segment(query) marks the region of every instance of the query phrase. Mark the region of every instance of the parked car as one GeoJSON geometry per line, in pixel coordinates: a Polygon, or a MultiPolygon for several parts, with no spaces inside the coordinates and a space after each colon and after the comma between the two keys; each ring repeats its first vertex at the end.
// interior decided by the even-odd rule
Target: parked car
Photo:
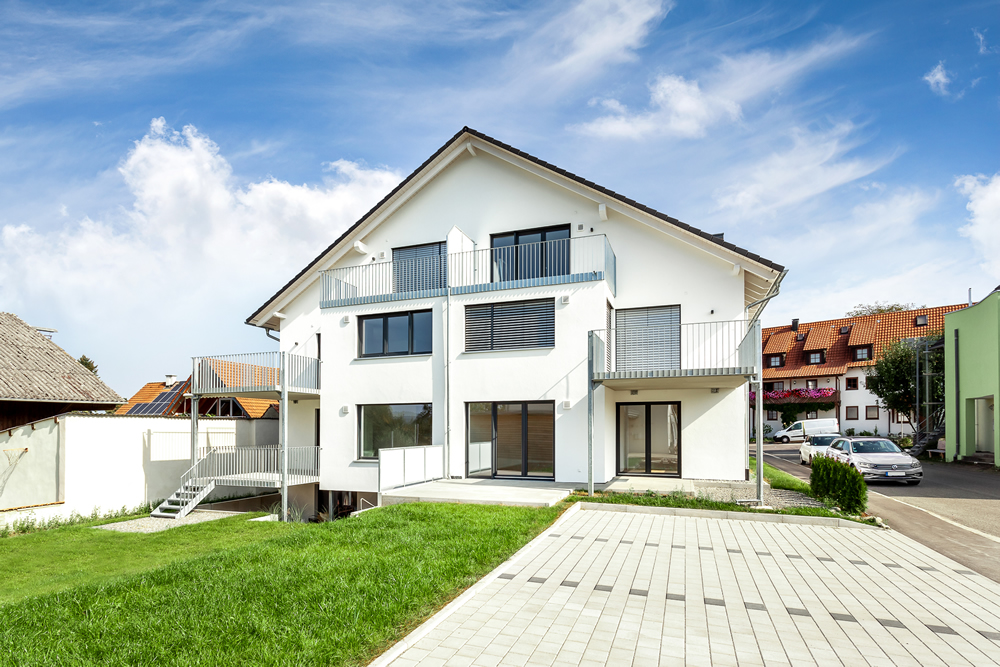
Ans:
{"type": "Polygon", "coordinates": [[[920,484],[923,474],[921,463],[888,439],[871,437],[843,437],[835,440],[826,451],[825,455],[848,464],[858,470],[866,481],[875,480],[900,481],[912,485],[920,484]]]}
{"type": "Polygon", "coordinates": [[[831,434],[838,434],[840,429],[836,418],[832,418],[804,420],[797,421],[790,426],[782,430],[776,432],[773,437],[775,442],[788,443],[792,441],[803,441],[808,435],[831,434]]]}
{"type": "Polygon", "coordinates": [[[813,458],[817,456],[823,456],[827,448],[838,438],[843,436],[838,433],[832,434],[813,435],[807,436],[799,450],[800,464],[807,465],[811,465],[813,458]]]}

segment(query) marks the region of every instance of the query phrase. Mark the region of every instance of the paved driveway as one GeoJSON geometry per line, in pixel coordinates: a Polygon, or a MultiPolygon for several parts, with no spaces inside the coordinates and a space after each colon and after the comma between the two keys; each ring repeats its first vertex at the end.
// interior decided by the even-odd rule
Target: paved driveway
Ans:
{"type": "Polygon", "coordinates": [[[973,665],[1000,664],[1000,585],[892,531],[722,519],[694,518],[636,512],[573,510],[521,552],[416,631],[406,643],[410,646],[390,663],[395,667],[414,665],[812,665],[973,665]]]}

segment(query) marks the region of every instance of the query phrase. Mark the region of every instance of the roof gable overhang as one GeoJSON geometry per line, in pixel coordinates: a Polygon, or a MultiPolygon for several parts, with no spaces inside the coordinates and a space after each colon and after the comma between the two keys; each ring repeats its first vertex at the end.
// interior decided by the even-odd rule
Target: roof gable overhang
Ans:
{"type": "Polygon", "coordinates": [[[596,184],[541,160],[466,126],[407,177],[247,319],[248,325],[271,329],[279,329],[278,313],[317,280],[319,272],[331,267],[353,248],[353,243],[367,235],[431,182],[450,165],[463,156],[474,158],[480,151],[514,165],[540,178],[567,189],[599,206],[649,226],[703,252],[730,263],[734,275],[744,274],[745,300],[748,304],[766,295],[784,270],[782,266],[596,184]]]}

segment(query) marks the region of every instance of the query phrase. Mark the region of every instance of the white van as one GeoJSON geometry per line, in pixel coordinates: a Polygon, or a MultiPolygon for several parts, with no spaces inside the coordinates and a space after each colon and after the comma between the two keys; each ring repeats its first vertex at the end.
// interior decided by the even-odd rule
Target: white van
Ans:
{"type": "Polygon", "coordinates": [[[823,419],[814,419],[797,421],[787,428],[774,433],[773,438],[775,442],[788,443],[794,441],[800,441],[804,440],[806,436],[821,434],[839,434],[839,425],[837,419],[833,418],[825,418],[823,419]]]}

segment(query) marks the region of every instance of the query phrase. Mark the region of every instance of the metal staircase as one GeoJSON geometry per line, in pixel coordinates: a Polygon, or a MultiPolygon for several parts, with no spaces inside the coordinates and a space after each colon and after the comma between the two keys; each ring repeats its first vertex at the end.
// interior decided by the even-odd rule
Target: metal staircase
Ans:
{"type": "Polygon", "coordinates": [[[186,482],[169,498],[163,501],[156,509],[151,512],[151,516],[161,518],[182,518],[189,513],[215,489],[215,480],[209,480],[205,483],[200,485],[192,482],[186,482]]]}

